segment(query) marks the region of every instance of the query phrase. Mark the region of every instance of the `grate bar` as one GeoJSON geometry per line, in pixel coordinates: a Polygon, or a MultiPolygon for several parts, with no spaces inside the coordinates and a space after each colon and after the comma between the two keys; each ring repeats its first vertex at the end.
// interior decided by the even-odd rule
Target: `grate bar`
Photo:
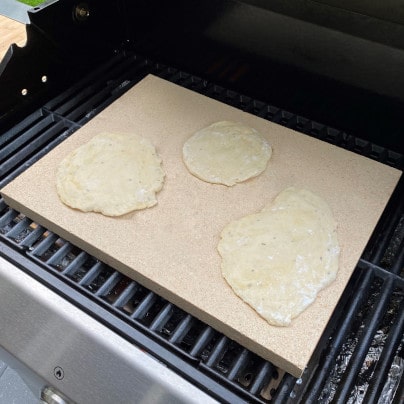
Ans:
{"type": "Polygon", "coordinates": [[[227,337],[223,335],[222,335],[220,339],[218,340],[209,357],[205,364],[207,365],[205,366],[211,367],[215,366],[220,359],[223,355],[227,347],[229,341],[227,337]]]}
{"type": "Polygon", "coordinates": [[[178,325],[175,330],[170,337],[169,340],[171,343],[175,344],[181,341],[192,327],[195,321],[193,317],[189,314],[187,314],[181,321],[178,325]]]}
{"type": "MultiPolygon", "coordinates": [[[[102,94],[98,98],[98,96],[93,98],[79,107],[81,108],[77,110],[74,116],[70,114],[69,118],[76,120],[80,125],[84,124],[90,119],[109,105],[116,99],[124,93],[127,89],[129,87],[133,84],[133,80],[129,80],[125,79],[125,75],[122,75],[122,80],[117,79],[111,86],[104,90],[102,94]],[[91,113],[87,113],[81,117],[77,115],[80,111],[82,113],[91,108],[92,109],[91,113]],[[83,109],[80,107],[88,107],[83,109]]],[[[140,68],[136,73],[142,77],[146,76],[147,71],[140,68]]]]}
{"type": "Polygon", "coordinates": [[[7,209],[8,209],[8,205],[6,204],[4,200],[1,196],[0,194],[0,212],[2,212],[7,209]]]}
{"type": "MultiPolygon", "coordinates": [[[[54,111],[55,113],[73,121],[78,117],[77,109],[80,108],[82,112],[84,110],[88,111],[88,106],[91,105],[91,100],[95,98],[104,96],[103,91],[93,91],[98,90],[90,87],[84,87],[80,89],[80,91],[72,94],[69,100],[64,102],[61,106],[54,111]]],[[[103,85],[99,85],[100,89],[104,86],[103,85]]]]}
{"type": "Polygon", "coordinates": [[[396,352],[401,341],[401,337],[404,332],[404,298],[400,305],[399,316],[395,325],[394,329],[390,332],[383,349],[382,356],[379,360],[373,374],[366,396],[366,401],[370,403],[376,403],[379,396],[383,389],[386,377],[390,369],[396,352]]]}
{"type": "MultiPolygon", "coordinates": [[[[44,117],[38,121],[30,128],[24,131],[17,134],[10,132],[9,133],[15,136],[11,140],[7,145],[3,145],[0,151],[0,160],[5,160],[7,156],[13,156],[13,152],[25,145],[37,137],[39,133],[43,131],[53,123],[53,118],[49,115],[44,117]]],[[[7,136],[10,138],[12,136],[7,136]]],[[[0,173],[1,176],[1,170],[0,173]]]]}
{"type": "MultiPolygon", "coordinates": [[[[286,372],[280,383],[273,398],[274,402],[278,404],[282,404],[288,402],[291,396],[291,392],[296,383],[296,379],[294,377],[287,373],[286,372]]],[[[316,400],[314,401],[303,401],[303,403],[313,403],[318,401],[316,400]]]]}
{"type": "Polygon", "coordinates": [[[157,298],[157,295],[150,291],[146,296],[139,304],[131,315],[130,317],[133,319],[137,319],[145,316],[145,315],[154,303],[157,298]]]}
{"type": "Polygon", "coordinates": [[[20,243],[20,245],[24,247],[29,248],[44,234],[45,230],[42,226],[38,225],[34,228],[34,230],[29,233],[20,243]]]}
{"type": "Polygon", "coordinates": [[[0,137],[0,146],[3,147],[6,143],[10,143],[12,142],[23,133],[30,131],[32,127],[35,127],[39,121],[44,120],[45,116],[43,109],[41,109],[36,111],[27,117],[22,121],[12,128],[4,133],[0,137]]]}
{"type": "MultiPolygon", "coordinates": [[[[140,71],[146,76],[145,63],[140,63],[134,64],[133,59],[125,59],[119,63],[115,63],[108,72],[103,72],[103,77],[102,81],[96,82],[96,86],[89,86],[87,82],[81,83],[77,91],[68,95],[68,99],[65,99],[63,104],[61,104],[55,109],[55,113],[78,123],[82,123],[92,116],[96,115],[96,109],[102,109],[116,99],[126,88],[122,83],[133,83],[133,79],[128,80],[128,75],[138,75],[140,71]],[[120,91],[116,90],[119,87],[120,91]]],[[[48,105],[48,109],[52,109],[52,105],[48,105]]]]}
{"type": "Polygon", "coordinates": [[[249,352],[248,350],[244,348],[235,360],[227,376],[229,380],[233,381],[238,375],[245,367],[249,358],[249,352]]]}
{"type": "Polygon", "coordinates": [[[379,265],[395,231],[400,220],[400,216],[398,213],[404,211],[404,198],[400,198],[400,197],[404,191],[404,180],[401,179],[380,220],[378,221],[384,225],[382,226],[377,226],[368,244],[368,245],[375,245],[375,249],[368,254],[365,252],[364,256],[366,259],[374,264],[379,265]]]}
{"type": "Polygon", "coordinates": [[[200,354],[211,339],[215,333],[215,330],[209,326],[206,326],[202,332],[198,337],[192,348],[189,353],[191,356],[196,357],[200,355],[200,354]]]}
{"type": "Polygon", "coordinates": [[[113,307],[117,307],[119,308],[124,306],[128,301],[135,293],[138,288],[139,287],[137,283],[133,281],[131,281],[126,287],[123,292],[121,292],[119,296],[113,304],[113,307]]]}
{"type": "Polygon", "coordinates": [[[95,70],[92,73],[91,77],[86,77],[78,82],[72,87],[50,101],[45,106],[46,109],[60,115],[64,114],[71,109],[73,104],[71,100],[79,98],[83,93],[88,94],[98,92],[103,86],[103,84],[111,71],[115,71],[123,63],[128,59],[122,57],[122,55],[117,55],[117,57],[112,59],[95,70]]]}
{"type": "Polygon", "coordinates": [[[41,257],[56,241],[59,237],[59,236],[51,232],[45,232],[44,234],[45,238],[41,241],[39,243],[30,253],[34,256],[41,257]]]}
{"type": "Polygon", "coordinates": [[[96,296],[103,296],[107,295],[120,280],[121,279],[121,275],[118,271],[114,271],[104,283],[95,293],[96,296]]]}
{"type": "Polygon", "coordinates": [[[102,271],[105,266],[102,262],[98,261],[92,267],[83,277],[78,283],[79,285],[84,286],[89,285],[102,271]]]}
{"type": "Polygon", "coordinates": [[[316,402],[327,380],[323,377],[316,377],[317,375],[326,374],[330,374],[330,370],[334,364],[335,359],[351,327],[352,321],[366,297],[366,293],[372,280],[373,276],[372,271],[364,271],[355,284],[351,289],[355,289],[355,294],[350,302],[349,306],[344,308],[345,310],[342,319],[338,319],[338,333],[329,342],[325,356],[320,362],[316,372],[312,374],[312,379],[307,389],[307,392],[304,399],[307,402],[316,402]]]}
{"type": "Polygon", "coordinates": [[[400,275],[401,271],[403,271],[404,269],[404,239],[403,239],[400,244],[400,245],[398,249],[398,253],[396,257],[395,256],[395,261],[390,270],[390,272],[391,272],[397,275],[400,275]]]}
{"type": "Polygon", "coordinates": [[[261,366],[249,388],[249,392],[254,395],[258,394],[262,389],[272,375],[274,371],[274,366],[269,362],[265,361],[261,366]]]}
{"type": "Polygon", "coordinates": [[[5,233],[6,237],[13,238],[17,238],[19,234],[20,234],[30,226],[31,222],[31,220],[24,216],[22,220],[21,220],[9,231],[5,233]]]}
{"type": "Polygon", "coordinates": [[[17,212],[13,209],[9,208],[6,212],[6,213],[1,216],[0,219],[0,226],[3,227],[4,227],[9,224],[18,216],[18,212],[17,212]]]}
{"type": "Polygon", "coordinates": [[[45,262],[49,265],[53,266],[57,266],[66,255],[72,250],[73,246],[68,242],[66,242],[45,262]]]}
{"type": "Polygon", "coordinates": [[[161,330],[168,320],[173,311],[173,306],[171,303],[167,303],[163,308],[157,315],[153,320],[149,327],[151,331],[161,331],[161,330]]]}
{"type": "MultiPolygon", "coordinates": [[[[38,138],[29,145],[17,153],[10,159],[6,161],[4,167],[8,166],[7,170],[1,171],[0,177],[0,188],[2,187],[23,172],[30,166],[39,160],[43,156],[47,154],[50,150],[60,143],[76,129],[64,121],[60,121],[60,122],[51,127],[46,133],[46,136],[39,135],[38,138]],[[1,177],[4,173],[3,179],[1,177]]],[[[4,166],[0,166],[1,169],[4,166]]]]}
{"type": "Polygon", "coordinates": [[[365,332],[358,341],[356,349],[344,373],[335,396],[337,402],[347,402],[350,395],[358,374],[362,366],[371,343],[377,330],[378,325],[386,310],[393,287],[393,278],[388,278],[383,285],[384,289],[375,303],[375,309],[366,319],[363,325],[365,332]]]}
{"type": "MultiPolygon", "coordinates": [[[[86,113],[89,110],[94,110],[100,104],[104,101],[109,99],[110,95],[110,91],[108,87],[102,91],[97,93],[85,101],[83,101],[76,106],[74,110],[67,114],[67,118],[73,121],[81,121],[85,116],[90,114],[86,113]]],[[[92,111],[91,115],[96,115],[92,111]]],[[[77,102],[77,99],[72,100],[77,102]]]]}
{"type": "Polygon", "coordinates": [[[77,271],[85,262],[88,258],[88,254],[83,251],[81,251],[66,267],[66,268],[62,270],[62,274],[67,275],[71,274],[77,271]]]}
{"type": "Polygon", "coordinates": [[[20,166],[22,161],[26,159],[32,154],[33,150],[39,149],[53,137],[55,136],[55,129],[59,129],[64,127],[64,123],[60,121],[56,123],[49,117],[44,119],[46,124],[47,125],[43,125],[48,128],[38,136],[38,134],[26,145],[22,146],[18,151],[12,154],[10,153],[11,157],[3,162],[0,167],[0,176],[2,176],[7,172],[11,170],[16,166],[20,166]]]}
{"type": "Polygon", "coordinates": [[[367,260],[375,264],[375,265],[379,265],[388,246],[396,228],[399,220],[397,217],[396,220],[389,220],[387,226],[383,230],[383,232],[379,233],[378,232],[379,238],[377,241],[377,245],[376,249],[367,260]]]}

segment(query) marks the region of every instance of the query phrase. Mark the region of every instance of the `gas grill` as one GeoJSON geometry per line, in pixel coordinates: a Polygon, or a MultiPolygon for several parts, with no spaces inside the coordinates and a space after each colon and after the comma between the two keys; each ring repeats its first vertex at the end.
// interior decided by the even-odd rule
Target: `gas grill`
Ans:
{"type": "MultiPolygon", "coordinates": [[[[150,73],[176,84],[271,121],[402,170],[404,166],[402,112],[404,93],[399,75],[404,65],[399,40],[404,29],[400,14],[375,16],[373,9],[335,8],[332,1],[316,2],[205,1],[201,2],[86,1],[59,0],[31,10],[26,49],[12,46],[0,66],[0,189],[99,113],[150,73]]],[[[404,179],[401,178],[301,379],[294,378],[196,318],[10,207],[0,198],[0,347],[30,384],[35,394],[51,403],[52,393],[69,403],[187,402],[318,403],[402,402],[404,389],[404,179]]]]}

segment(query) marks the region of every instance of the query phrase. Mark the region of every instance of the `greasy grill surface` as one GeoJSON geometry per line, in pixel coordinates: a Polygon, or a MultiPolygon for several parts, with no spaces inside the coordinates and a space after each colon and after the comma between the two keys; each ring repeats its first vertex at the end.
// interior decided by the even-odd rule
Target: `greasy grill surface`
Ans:
{"type": "MultiPolygon", "coordinates": [[[[366,249],[317,349],[302,379],[297,380],[150,291],[10,208],[0,198],[0,252],[26,271],[134,343],[141,346],[198,385],[223,401],[232,402],[247,400],[253,402],[329,402],[333,400],[344,401],[390,402],[398,388],[404,367],[402,338],[404,331],[404,183],[402,179],[366,249]]],[[[403,156],[347,134],[215,85],[202,79],[133,55],[119,55],[87,78],[59,96],[4,134],[0,134],[0,188],[49,151],[149,73],[153,74],[246,111],[401,169],[404,164],[403,156]]]]}

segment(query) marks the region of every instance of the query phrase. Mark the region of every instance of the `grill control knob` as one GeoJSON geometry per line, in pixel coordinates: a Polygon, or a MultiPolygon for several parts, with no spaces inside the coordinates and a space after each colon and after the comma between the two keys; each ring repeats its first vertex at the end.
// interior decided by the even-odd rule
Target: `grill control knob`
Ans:
{"type": "Polygon", "coordinates": [[[50,404],[75,404],[67,398],[61,393],[59,391],[52,387],[44,387],[41,393],[41,399],[43,403],[50,404]]]}

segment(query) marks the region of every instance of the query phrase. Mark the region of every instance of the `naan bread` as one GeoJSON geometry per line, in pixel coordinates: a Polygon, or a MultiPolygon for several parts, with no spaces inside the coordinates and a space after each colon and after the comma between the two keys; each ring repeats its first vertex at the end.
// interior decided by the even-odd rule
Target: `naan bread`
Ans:
{"type": "Polygon", "coordinates": [[[307,190],[291,187],[280,193],[273,202],[260,212],[246,216],[227,225],[222,232],[218,250],[222,258],[221,268],[223,276],[236,294],[253,308],[272,325],[286,326],[315,300],[318,292],[336,279],[340,250],[337,238],[336,225],[330,209],[324,200],[307,190]]]}
{"type": "Polygon", "coordinates": [[[187,140],[183,146],[183,159],[186,166],[191,173],[200,179],[207,182],[231,186],[237,183],[245,181],[260,174],[264,171],[271,156],[272,151],[271,147],[265,138],[254,129],[239,123],[224,121],[219,121],[197,132],[187,140]]]}
{"type": "Polygon", "coordinates": [[[60,198],[66,205],[86,212],[90,211],[99,212],[108,216],[119,216],[135,210],[151,207],[157,203],[155,194],[162,188],[164,180],[164,174],[161,164],[161,159],[157,154],[154,145],[147,139],[135,134],[111,133],[100,133],[68,155],[59,165],[56,175],[56,182],[57,192],[60,198]]]}

